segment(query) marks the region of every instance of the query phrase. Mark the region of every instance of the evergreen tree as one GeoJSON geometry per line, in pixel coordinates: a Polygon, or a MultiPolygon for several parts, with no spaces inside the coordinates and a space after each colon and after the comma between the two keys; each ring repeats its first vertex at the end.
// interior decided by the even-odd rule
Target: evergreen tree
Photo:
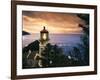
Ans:
{"type": "Polygon", "coordinates": [[[89,65],[89,14],[78,14],[77,16],[81,18],[81,19],[85,21],[85,25],[79,24],[79,27],[81,27],[83,31],[83,35],[81,36],[82,44],[81,42],[80,46],[83,50],[84,56],[84,63],[85,65],[89,65]]]}

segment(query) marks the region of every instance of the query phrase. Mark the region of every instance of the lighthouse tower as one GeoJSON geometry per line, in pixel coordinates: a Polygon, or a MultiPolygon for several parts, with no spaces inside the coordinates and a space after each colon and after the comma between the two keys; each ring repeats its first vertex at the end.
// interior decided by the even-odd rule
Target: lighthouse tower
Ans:
{"type": "Polygon", "coordinates": [[[41,57],[41,59],[39,61],[39,67],[43,67],[43,62],[42,64],[43,60],[42,62],[43,58],[44,58],[46,57],[42,55],[44,54],[42,54],[45,49],[47,44],[48,44],[49,38],[49,33],[45,28],[45,26],[44,26],[42,31],[40,31],[40,39],[39,50],[39,54],[41,57]]]}

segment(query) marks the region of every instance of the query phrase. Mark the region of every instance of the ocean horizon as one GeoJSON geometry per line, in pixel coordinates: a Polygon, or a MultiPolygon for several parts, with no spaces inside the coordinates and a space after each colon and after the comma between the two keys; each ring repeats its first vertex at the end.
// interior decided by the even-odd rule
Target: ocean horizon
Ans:
{"type": "MultiPolygon", "coordinates": [[[[49,43],[54,44],[58,44],[56,45],[63,44],[67,44],[71,46],[72,45],[74,45],[78,43],[81,43],[81,38],[80,38],[82,34],[49,34],[49,40],[50,38],[49,43]]],[[[30,35],[25,35],[21,37],[23,37],[22,44],[23,48],[24,47],[33,42],[36,40],[39,40],[40,39],[40,35],[38,34],[32,34],[30,35]]]]}

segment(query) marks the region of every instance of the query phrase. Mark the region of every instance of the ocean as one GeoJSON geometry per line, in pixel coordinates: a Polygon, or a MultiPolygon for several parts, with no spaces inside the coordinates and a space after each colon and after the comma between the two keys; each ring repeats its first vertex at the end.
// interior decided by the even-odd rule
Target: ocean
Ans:
{"type": "MultiPolygon", "coordinates": [[[[49,43],[54,44],[56,44],[60,46],[63,45],[67,45],[68,47],[68,45],[71,46],[72,46],[78,43],[81,43],[81,39],[80,38],[82,34],[49,34],[49,40],[50,38],[49,43]]],[[[23,42],[22,46],[24,47],[31,43],[32,42],[36,40],[39,40],[40,38],[39,34],[36,34],[32,35],[27,35],[23,36],[23,41],[21,42],[23,42]]]]}

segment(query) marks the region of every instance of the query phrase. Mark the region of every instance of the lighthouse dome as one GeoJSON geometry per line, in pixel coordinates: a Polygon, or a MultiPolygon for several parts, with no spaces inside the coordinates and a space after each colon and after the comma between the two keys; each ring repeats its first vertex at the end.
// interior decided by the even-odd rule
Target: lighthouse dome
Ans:
{"type": "Polygon", "coordinates": [[[48,32],[45,28],[45,27],[44,25],[43,30],[39,31],[42,33],[48,33],[48,32]]]}

